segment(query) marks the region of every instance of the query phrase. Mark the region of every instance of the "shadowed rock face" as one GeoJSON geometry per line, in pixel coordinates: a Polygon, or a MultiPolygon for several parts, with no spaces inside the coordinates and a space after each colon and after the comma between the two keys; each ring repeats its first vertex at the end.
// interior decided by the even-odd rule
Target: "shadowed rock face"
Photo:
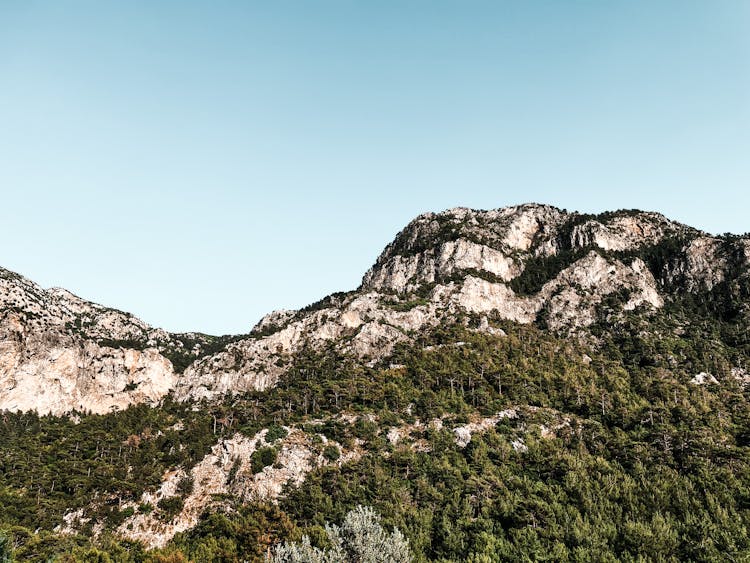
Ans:
{"type": "Polygon", "coordinates": [[[651,311],[684,292],[706,291],[744,272],[750,256],[750,240],[715,238],[654,213],[626,211],[593,216],[570,213],[550,206],[530,204],[487,211],[460,208],[418,216],[387,246],[356,291],[331,296],[303,310],[274,312],[266,316],[247,337],[238,338],[213,354],[198,354],[182,375],[176,376],[167,351],[184,345],[177,336],[149,326],[130,315],[93,304],[60,289],[45,290],[12,272],[0,270],[0,409],[62,413],[76,409],[103,412],[137,402],[156,402],[171,391],[178,400],[217,399],[226,394],[271,388],[300,350],[331,345],[362,362],[376,362],[388,356],[396,343],[408,340],[423,330],[456,319],[459,314],[491,315],[521,323],[541,322],[552,331],[581,332],[614,307],[620,314],[640,308],[651,311]]]}

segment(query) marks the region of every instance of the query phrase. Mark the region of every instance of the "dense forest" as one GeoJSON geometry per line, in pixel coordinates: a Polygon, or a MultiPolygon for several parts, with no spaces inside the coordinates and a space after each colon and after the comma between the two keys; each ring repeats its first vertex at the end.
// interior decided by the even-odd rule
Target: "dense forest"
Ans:
{"type": "MultiPolygon", "coordinates": [[[[262,561],[278,543],[308,537],[313,547],[327,548],[326,524],[340,524],[356,506],[374,507],[386,528],[404,534],[415,561],[741,561],[750,558],[750,416],[748,393],[737,371],[747,362],[750,340],[745,316],[713,295],[702,299],[674,301],[658,312],[638,310],[620,316],[602,314],[602,323],[580,338],[563,338],[536,326],[494,320],[495,334],[473,330],[479,320],[468,315],[399,346],[387,361],[369,367],[331,350],[302,352],[276,388],[197,407],[167,400],[158,408],[138,406],[104,415],[59,417],[4,413],[0,422],[0,496],[3,551],[18,561],[262,561]],[[159,485],[163,473],[173,467],[192,468],[220,437],[240,432],[248,436],[282,423],[325,435],[341,444],[361,443],[365,454],[353,461],[322,466],[310,473],[301,485],[289,487],[278,503],[231,501],[203,516],[196,528],[179,534],[165,547],[150,551],[111,532],[134,512],[122,504],[159,485]],[[519,414],[471,436],[467,446],[457,444],[452,429],[476,418],[514,408],[519,414]],[[66,513],[80,509],[92,516],[88,529],[64,535],[55,530],[66,513]],[[386,438],[389,428],[412,427],[409,439],[394,444],[386,438]],[[415,421],[441,419],[441,426],[415,426],[415,421]]],[[[179,494],[171,506],[139,506],[137,510],[156,511],[167,521],[180,509],[179,494]]],[[[179,493],[190,493],[190,482],[179,493]]]]}

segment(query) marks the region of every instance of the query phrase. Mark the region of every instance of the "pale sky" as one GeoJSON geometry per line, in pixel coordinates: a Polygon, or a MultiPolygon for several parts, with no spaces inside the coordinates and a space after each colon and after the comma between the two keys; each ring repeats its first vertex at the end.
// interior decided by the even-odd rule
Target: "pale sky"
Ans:
{"type": "Polygon", "coordinates": [[[303,306],[335,291],[352,289],[391,238],[416,214],[458,206],[492,208],[532,201],[588,212],[625,208],[653,210],[711,232],[748,232],[750,223],[750,3],[743,1],[385,1],[253,2],[0,0],[0,184],[2,207],[0,264],[47,286],[61,286],[96,302],[130,311],[150,323],[175,331],[196,330],[215,334],[245,332],[268,310],[303,306]]]}

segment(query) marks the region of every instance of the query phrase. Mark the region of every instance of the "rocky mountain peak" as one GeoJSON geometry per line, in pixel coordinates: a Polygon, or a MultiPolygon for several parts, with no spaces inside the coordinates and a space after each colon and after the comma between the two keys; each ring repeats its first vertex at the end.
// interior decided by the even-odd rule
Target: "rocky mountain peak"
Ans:
{"type": "Polygon", "coordinates": [[[635,211],[622,211],[593,215],[568,212],[552,206],[532,203],[487,211],[456,207],[440,213],[422,214],[404,228],[387,247],[364,277],[361,287],[382,290],[411,291],[422,285],[447,280],[467,272],[480,271],[507,282],[519,276],[530,258],[555,256],[565,251],[592,248],[608,251],[627,251],[646,246],[657,244],[666,237],[696,231],[667,219],[658,213],[635,211]]]}
{"type": "Polygon", "coordinates": [[[328,296],[302,310],[270,312],[246,335],[218,339],[198,334],[176,335],[151,327],[132,315],[86,301],[61,288],[44,289],[13,272],[0,269],[0,408],[60,413],[76,409],[100,412],[138,402],[156,402],[170,392],[179,400],[216,399],[228,393],[237,393],[273,387],[302,351],[334,347],[342,356],[372,365],[386,360],[397,344],[411,341],[424,331],[469,316],[478,318],[479,330],[492,330],[488,317],[520,323],[537,323],[550,330],[577,333],[600,321],[638,310],[653,311],[683,294],[710,291],[746,274],[750,245],[746,239],[715,238],[654,213],[628,210],[593,215],[570,212],[546,205],[526,204],[492,210],[455,209],[420,215],[408,224],[383,251],[357,290],[328,296]]]}
{"type": "Polygon", "coordinates": [[[489,211],[455,208],[439,213],[429,213],[421,215],[407,225],[385,249],[363,279],[363,288],[403,291],[416,288],[420,284],[430,283],[449,278],[455,273],[467,270],[485,271],[506,282],[521,273],[521,264],[517,257],[518,253],[528,253],[533,249],[540,253],[553,252],[555,234],[568,216],[565,212],[551,206],[535,204],[526,204],[489,211]]]}

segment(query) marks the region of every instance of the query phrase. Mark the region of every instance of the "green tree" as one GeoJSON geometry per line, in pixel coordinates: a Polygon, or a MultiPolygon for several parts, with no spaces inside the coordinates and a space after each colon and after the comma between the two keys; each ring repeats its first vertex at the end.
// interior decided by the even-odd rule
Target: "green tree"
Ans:
{"type": "Polygon", "coordinates": [[[329,524],[324,528],[331,547],[327,549],[322,549],[312,546],[309,536],[304,536],[300,543],[286,543],[277,547],[271,559],[273,563],[407,563],[413,560],[407,541],[397,528],[390,534],[382,527],[379,515],[370,507],[359,506],[347,514],[341,527],[329,524]]]}
{"type": "Polygon", "coordinates": [[[0,563],[11,563],[14,559],[12,545],[10,538],[6,535],[0,531],[0,563]]]}

